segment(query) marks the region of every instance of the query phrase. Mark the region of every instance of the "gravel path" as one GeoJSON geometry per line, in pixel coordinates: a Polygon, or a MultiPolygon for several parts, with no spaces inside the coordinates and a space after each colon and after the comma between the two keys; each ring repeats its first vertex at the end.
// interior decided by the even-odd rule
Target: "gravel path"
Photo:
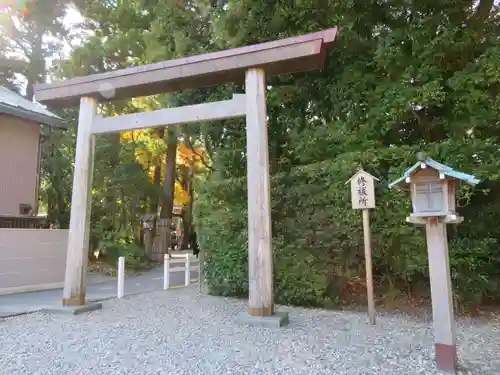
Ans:
{"type": "MultiPolygon", "coordinates": [[[[4,375],[73,375],[170,374],[174,375],[273,374],[398,375],[439,374],[434,367],[432,333],[430,322],[400,315],[379,316],[375,327],[369,326],[365,314],[281,307],[280,310],[289,310],[291,322],[288,327],[277,330],[236,326],[234,316],[245,309],[245,301],[197,295],[197,286],[163,292],[148,293],[119,300],[106,301],[102,310],[74,317],[39,313],[0,320],[0,374],[4,375]]],[[[500,322],[492,322],[488,324],[463,320],[458,325],[459,356],[463,374],[500,375],[500,322]]]]}

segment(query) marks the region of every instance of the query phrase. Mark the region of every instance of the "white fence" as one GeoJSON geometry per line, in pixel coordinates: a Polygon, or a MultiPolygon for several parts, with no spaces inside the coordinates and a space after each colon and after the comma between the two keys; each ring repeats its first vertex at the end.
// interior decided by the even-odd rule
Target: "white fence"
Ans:
{"type": "Polygon", "coordinates": [[[170,273],[184,271],[185,273],[185,279],[184,286],[188,286],[192,283],[196,283],[199,282],[200,272],[200,266],[199,259],[191,254],[187,253],[182,254],[165,254],[164,259],[164,290],[171,288],[170,281],[170,273]],[[196,277],[192,278],[191,271],[195,271],[198,275],[196,277]]]}
{"type": "MultiPolygon", "coordinates": [[[[163,281],[164,279],[163,289],[165,290],[176,287],[188,286],[193,283],[199,283],[200,273],[200,260],[190,252],[181,252],[183,253],[171,254],[166,254],[164,257],[164,272],[163,281]],[[170,285],[170,273],[175,272],[181,272],[184,271],[184,284],[170,285]],[[196,272],[193,278],[192,271],[196,272]]],[[[125,294],[124,288],[125,284],[125,257],[118,257],[117,270],[117,298],[123,298],[125,294]]]]}
{"type": "Polygon", "coordinates": [[[117,277],[117,298],[123,298],[124,296],[124,288],[125,268],[125,257],[122,256],[118,258],[117,277]]]}

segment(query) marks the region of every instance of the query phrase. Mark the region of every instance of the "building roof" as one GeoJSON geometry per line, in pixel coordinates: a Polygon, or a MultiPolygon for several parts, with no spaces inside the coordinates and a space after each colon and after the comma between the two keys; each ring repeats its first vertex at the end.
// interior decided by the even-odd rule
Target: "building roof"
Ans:
{"type": "Polygon", "coordinates": [[[389,189],[397,185],[403,184],[407,185],[406,180],[408,178],[416,171],[422,168],[422,164],[425,164],[426,167],[429,167],[450,178],[454,178],[463,181],[472,185],[477,185],[480,181],[475,176],[454,170],[451,166],[447,166],[432,159],[427,157],[423,157],[423,158],[405,171],[403,176],[399,178],[393,182],[389,184],[389,189]]]}
{"type": "Polygon", "coordinates": [[[41,124],[59,127],[66,127],[63,119],[52,113],[45,108],[40,104],[36,102],[31,102],[19,94],[12,91],[0,85],[0,114],[6,114],[28,120],[36,122],[41,124]]]}

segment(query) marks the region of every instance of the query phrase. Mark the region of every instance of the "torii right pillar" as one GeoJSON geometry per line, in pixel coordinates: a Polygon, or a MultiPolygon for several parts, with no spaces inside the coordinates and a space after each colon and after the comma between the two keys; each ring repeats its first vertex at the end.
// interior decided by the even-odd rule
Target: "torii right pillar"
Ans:
{"type": "Polygon", "coordinates": [[[288,323],[288,314],[276,312],[274,305],[273,282],[273,269],[271,217],[269,163],[266,100],[266,75],[264,70],[260,68],[252,68],[246,71],[245,84],[246,107],[247,163],[248,193],[248,264],[249,292],[248,313],[241,314],[238,320],[242,324],[258,325],[269,327],[280,327],[288,323]]]}

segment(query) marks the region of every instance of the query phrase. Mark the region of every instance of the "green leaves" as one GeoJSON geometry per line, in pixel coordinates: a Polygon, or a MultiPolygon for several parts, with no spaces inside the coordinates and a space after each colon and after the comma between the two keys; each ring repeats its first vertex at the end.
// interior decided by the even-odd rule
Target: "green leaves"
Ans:
{"type": "MultiPolygon", "coordinates": [[[[280,303],[319,306],[330,306],[342,300],[350,283],[364,272],[363,238],[360,212],[351,210],[349,190],[344,184],[360,164],[381,180],[376,189],[377,207],[372,212],[372,240],[374,271],[377,284],[386,287],[412,286],[422,288],[424,293],[428,292],[428,264],[425,234],[422,228],[407,224],[404,219],[411,211],[410,199],[405,193],[387,189],[387,183],[401,174],[402,170],[413,163],[418,149],[392,147],[379,150],[375,149],[341,154],[335,159],[293,168],[288,172],[275,175],[271,180],[274,264],[275,274],[275,297],[280,303]]],[[[206,263],[206,274],[212,293],[220,295],[246,295],[248,282],[247,256],[246,178],[220,179],[214,177],[199,185],[195,216],[206,263]]],[[[500,233],[488,225],[479,225],[491,212],[483,213],[481,193],[464,186],[458,191],[459,202],[469,201],[467,205],[458,209],[467,219],[456,230],[450,229],[450,243],[455,291],[461,303],[475,302],[483,297],[499,297],[497,285],[500,281],[494,271],[500,264],[500,255],[493,251],[500,233]],[[466,268],[467,262],[476,262],[473,272],[466,268]]],[[[472,155],[455,153],[452,142],[434,150],[433,156],[460,169],[473,170],[472,155]]]]}
{"type": "MultiPolygon", "coordinates": [[[[281,302],[324,306],[339,302],[350,283],[364,273],[360,216],[351,210],[345,182],[360,165],[382,180],[377,189],[377,208],[373,214],[374,267],[377,280],[385,286],[425,285],[427,274],[426,240],[421,230],[403,222],[410,210],[408,197],[383,186],[412,164],[418,151],[486,180],[474,190],[463,186],[458,192],[460,210],[467,220],[449,234],[455,286],[462,301],[473,301],[472,293],[483,297],[499,297],[497,269],[500,263],[495,247],[500,237],[500,157],[500,120],[499,19],[497,7],[475,14],[469,2],[445,1],[339,1],[303,0],[294,2],[253,0],[214,1],[144,0],[115,1],[77,0],[77,4],[88,19],[87,25],[93,33],[60,68],[61,77],[104,71],[303,34],[340,25],[340,35],[326,52],[325,70],[270,78],[267,99],[269,146],[272,181],[272,206],[277,299],[281,302]]],[[[228,121],[192,126],[179,133],[204,146],[215,168],[208,180],[200,179],[195,206],[201,248],[206,252],[206,270],[212,292],[223,295],[243,295],[247,292],[246,137],[243,121],[228,121]]],[[[147,206],[147,197],[155,194],[144,170],[135,162],[132,144],[101,139],[96,166],[94,213],[95,233],[133,227],[136,215],[147,206]]],[[[51,207],[61,207],[61,217],[67,217],[72,140],[55,137],[65,152],[53,147],[46,171],[53,185],[65,194],[53,194],[49,188],[43,191],[52,199],[51,207]]],[[[147,100],[143,107],[176,106],[225,99],[245,89],[239,84],[185,91],[147,100]]],[[[122,102],[105,106],[109,113],[138,111],[137,102],[122,102]]]]}

